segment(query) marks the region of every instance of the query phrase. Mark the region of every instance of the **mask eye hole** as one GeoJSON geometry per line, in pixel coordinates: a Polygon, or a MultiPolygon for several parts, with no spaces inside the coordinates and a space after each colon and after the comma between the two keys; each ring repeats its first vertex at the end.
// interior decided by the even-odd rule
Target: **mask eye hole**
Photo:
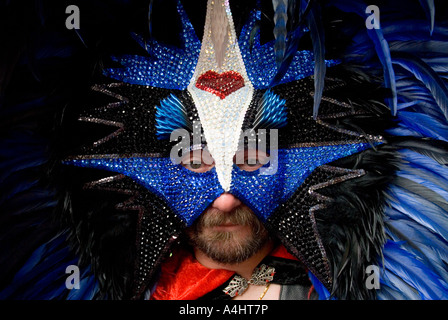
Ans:
{"type": "Polygon", "coordinates": [[[241,170],[248,171],[256,171],[261,167],[269,162],[269,155],[263,151],[255,150],[247,150],[243,151],[237,152],[234,158],[234,162],[241,170]]]}
{"type": "Polygon", "coordinates": [[[201,149],[203,150],[193,150],[188,154],[181,160],[181,164],[187,169],[194,172],[201,173],[206,172],[210,170],[214,167],[214,161],[210,154],[207,150],[201,149]]]}

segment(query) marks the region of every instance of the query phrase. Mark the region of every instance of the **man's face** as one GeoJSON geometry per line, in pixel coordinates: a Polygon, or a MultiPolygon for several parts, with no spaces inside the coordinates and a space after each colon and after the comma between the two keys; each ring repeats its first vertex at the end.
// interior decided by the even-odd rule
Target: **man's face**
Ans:
{"type": "MultiPolygon", "coordinates": [[[[223,193],[211,204],[186,232],[192,246],[206,254],[208,257],[217,262],[227,264],[239,263],[246,260],[256,253],[266,244],[269,239],[269,235],[265,227],[252,211],[237,198],[229,193],[223,193]]],[[[202,151],[197,158],[194,152],[193,152],[183,159],[182,164],[188,169],[194,172],[201,173],[205,172],[213,168],[214,164],[213,159],[206,151],[202,151]]],[[[240,169],[246,171],[254,171],[258,169],[262,166],[262,161],[267,154],[256,151],[242,151],[241,155],[236,155],[234,160],[241,159],[241,163],[235,162],[240,169]]]]}
{"type": "Polygon", "coordinates": [[[225,193],[216,199],[212,204],[195,222],[186,232],[192,246],[201,251],[214,261],[225,264],[230,264],[239,263],[248,259],[261,249],[269,239],[269,234],[264,226],[247,206],[243,204],[231,194],[225,193]]]}

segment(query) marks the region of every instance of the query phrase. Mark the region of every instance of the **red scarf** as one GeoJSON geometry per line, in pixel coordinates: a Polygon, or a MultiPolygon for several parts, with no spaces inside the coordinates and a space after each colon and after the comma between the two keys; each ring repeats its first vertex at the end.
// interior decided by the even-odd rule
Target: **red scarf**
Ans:
{"type": "MultiPolygon", "coordinates": [[[[158,282],[157,287],[150,300],[195,300],[210,292],[223,284],[233,276],[235,272],[222,269],[210,269],[203,266],[199,263],[189,251],[185,250],[180,250],[176,252],[162,264],[161,271],[161,276],[158,282]]],[[[279,257],[289,259],[298,260],[288,252],[283,246],[279,246],[271,252],[271,256],[279,257]]]]}

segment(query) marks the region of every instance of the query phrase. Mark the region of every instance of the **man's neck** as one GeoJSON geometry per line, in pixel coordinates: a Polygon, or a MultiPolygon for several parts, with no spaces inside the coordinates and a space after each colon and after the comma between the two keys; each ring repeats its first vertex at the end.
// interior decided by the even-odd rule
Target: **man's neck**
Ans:
{"type": "Polygon", "coordinates": [[[240,263],[230,264],[226,264],[220,263],[215,261],[209,257],[203,252],[198,249],[194,248],[194,253],[197,260],[200,264],[210,269],[223,269],[235,272],[248,280],[251,278],[253,271],[258,264],[273,250],[274,246],[273,241],[268,241],[260,250],[248,259],[240,263]]]}

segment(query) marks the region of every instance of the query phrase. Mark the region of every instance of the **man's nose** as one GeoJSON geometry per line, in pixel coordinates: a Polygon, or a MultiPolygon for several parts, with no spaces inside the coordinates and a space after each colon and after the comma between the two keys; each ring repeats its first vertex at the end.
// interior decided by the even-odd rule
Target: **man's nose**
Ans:
{"type": "Polygon", "coordinates": [[[241,204],[241,201],[230,193],[224,193],[221,195],[216,199],[214,201],[211,206],[221,211],[226,212],[230,212],[241,204]]]}

